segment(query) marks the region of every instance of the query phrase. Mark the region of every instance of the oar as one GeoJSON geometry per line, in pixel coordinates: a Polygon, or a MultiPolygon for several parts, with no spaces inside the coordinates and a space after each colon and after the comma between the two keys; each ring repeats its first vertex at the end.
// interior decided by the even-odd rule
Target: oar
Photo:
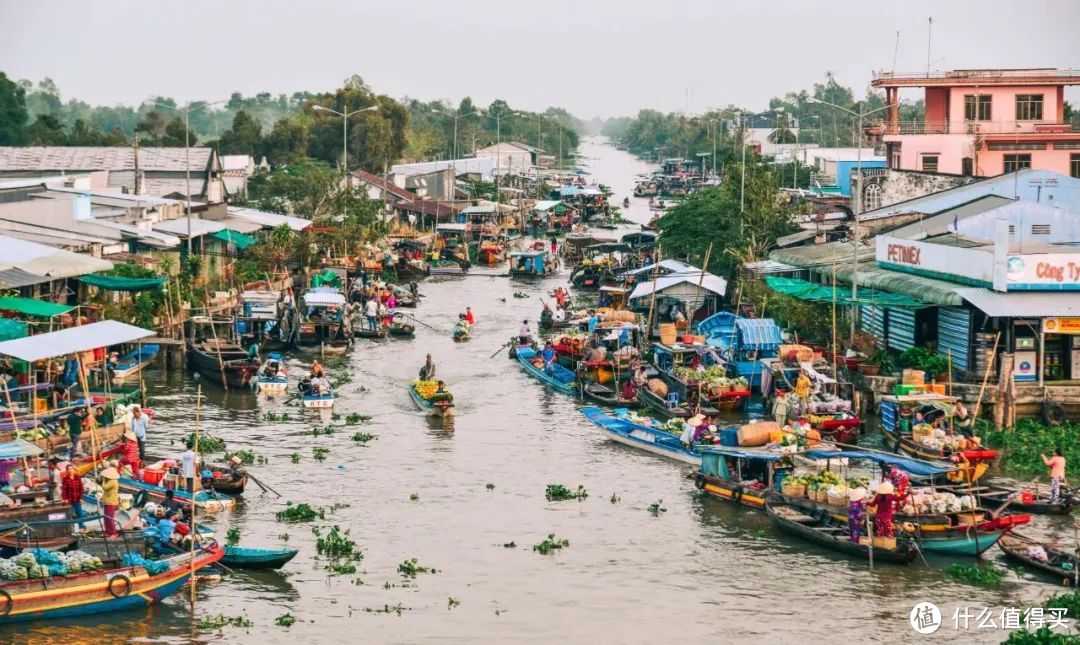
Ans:
{"type": "Polygon", "coordinates": [[[428,324],[411,315],[407,314],[403,312],[397,312],[397,314],[415,321],[416,322],[436,331],[440,331],[439,329],[428,324]]]}
{"type": "Polygon", "coordinates": [[[282,495],[272,488],[267,485],[263,484],[259,479],[249,472],[247,476],[258,485],[265,491],[273,492],[275,494],[279,497],[283,497],[282,495]]]}
{"type": "Polygon", "coordinates": [[[493,358],[498,354],[504,349],[508,347],[513,341],[511,340],[512,341],[508,341],[501,346],[492,354],[491,354],[489,358],[493,358]]]}

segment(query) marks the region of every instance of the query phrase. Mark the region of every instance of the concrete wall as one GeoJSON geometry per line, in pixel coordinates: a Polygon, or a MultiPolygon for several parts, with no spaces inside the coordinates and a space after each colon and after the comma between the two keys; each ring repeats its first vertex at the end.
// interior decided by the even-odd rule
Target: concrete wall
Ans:
{"type": "Polygon", "coordinates": [[[890,169],[886,174],[865,180],[868,186],[872,183],[876,183],[880,185],[882,192],[882,207],[886,206],[958,186],[972,183],[975,178],[894,170],[890,169]]]}

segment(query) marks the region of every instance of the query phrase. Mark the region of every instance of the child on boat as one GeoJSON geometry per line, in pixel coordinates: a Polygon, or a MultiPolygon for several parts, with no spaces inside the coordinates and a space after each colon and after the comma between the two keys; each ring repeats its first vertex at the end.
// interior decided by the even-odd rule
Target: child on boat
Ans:
{"type": "Polygon", "coordinates": [[[849,534],[851,542],[858,544],[861,540],[863,520],[865,511],[865,502],[866,490],[862,488],[856,488],[849,491],[848,518],[849,534]]]}

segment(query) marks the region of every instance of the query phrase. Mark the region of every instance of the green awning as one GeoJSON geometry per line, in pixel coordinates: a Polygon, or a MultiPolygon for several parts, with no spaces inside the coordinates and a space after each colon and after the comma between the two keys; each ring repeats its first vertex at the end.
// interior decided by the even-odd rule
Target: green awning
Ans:
{"type": "Polygon", "coordinates": [[[229,229],[224,229],[210,235],[212,237],[233,245],[239,250],[243,250],[256,243],[256,240],[252,237],[243,233],[229,229]]]}
{"type": "Polygon", "coordinates": [[[132,292],[158,290],[165,284],[165,278],[131,278],[127,277],[92,274],[80,277],[79,280],[85,284],[107,290],[132,292]]]}
{"type": "Polygon", "coordinates": [[[75,307],[44,301],[26,298],[16,297],[0,297],[0,310],[5,311],[10,311],[32,316],[45,317],[50,317],[64,314],[72,311],[75,307]]]}
{"type": "Polygon", "coordinates": [[[342,287],[341,279],[338,273],[328,269],[324,269],[319,273],[315,274],[312,278],[311,286],[314,287],[325,286],[338,287],[338,288],[342,287]]]}
{"type": "Polygon", "coordinates": [[[834,298],[840,304],[849,304],[854,303],[898,307],[922,307],[926,304],[920,300],[903,295],[866,288],[860,288],[853,299],[850,287],[839,285],[834,286],[814,283],[803,280],[771,276],[765,276],[765,282],[774,291],[803,300],[818,302],[832,302],[834,298]]]}
{"type": "MultiPolygon", "coordinates": [[[[863,303],[863,287],[879,290],[894,294],[900,294],[919,299],[928,305],[953,306],[963,306],[964,300],[956,290],[963,285],[907,273],[880,268],[872,264],[861,263],[858,268],[859,301],[863,303]]],[[[836,276],[838,280],[851,281],[853,272],[850,265],[836,267],[836,276]]],[[[823,276],[832,270],[819,268],[818,270],[823,276]]]]}
{"type": "Polygon", "coordinates": [[[26,324],[9,318],[0,318],[0,341],[4,341],[22,338],[28,336],[28,329],[26,324]]]}

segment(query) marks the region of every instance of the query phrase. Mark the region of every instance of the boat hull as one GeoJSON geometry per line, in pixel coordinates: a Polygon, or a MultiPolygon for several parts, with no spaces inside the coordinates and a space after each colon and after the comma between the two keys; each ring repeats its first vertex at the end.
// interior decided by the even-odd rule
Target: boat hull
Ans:
{"type": "Polygon", "coordinates": [[[416,391],[415,387],[410,384],[407,388],[412,399],[419,409],[424,412],[429,416],[442,417],[453,415],[454,406],[452,402],[441,402],[442,404],[429,401],[423,397],[416,391]]]}
{"type": "Polygon", "coordinates": [[[717,477],[697,473],[695,482],[698,488],[712,497],[758,510],[763,510],[769,493],[768,489],[757,489],[749,487],[717,477]]]}
{"type": "MultiPolygon", "coordinates": [[[[233,508],[235,504],[235,499],[226,495],[198,489],[195,494],[195,505],[199,512],[217,512],[233,508]]],[[[166,488],[126,477],[120,477],[120,488],[122,492],[135,494],[144,490],[151,501],[160,502],[166,498],[166,488]]],[[[190,504],[192,497],[190,492],[183,490],[174,491],[175,498],[181,502],[190,504]]]]}
{"type": "Polygon", "coordinates": [[[231,546],[225,546],[221,563],[229,567],[255,569],[279,569],[293,559],[297,554],[299,550],[290,548],[274,549],[259,549],[231,546]]]}
{"type": "Polygon", "coordinates": [[[647,452],[681,462],[697,466],[701,464],[700,454],[682,447],[679,438],[666,432],[606,415],[596,407],[587,407],[581,411],[589,420],[596,424],[600,431],[610,440],[647,452]]]}
{"type": "Polygon", "coordinates": [[[328,409],[333,407],[335,403],[335,397],[332,393],[325,395],[304,395],[302,399],[302,407],[310,409],[328,409]]]}
{"type": "MultiPolygon", "coordinates": [[[[519,348],[517,352],[517,359],[524,369],[526,373],[540,381],[551,388],[568,395],[576,395],[577,391],[577,387],[576,382],[565,382],[555,378],[548,374],[542,369],[532,364],[531,360],[535,354],[531,349],[523,348],[519,348]]],[[[554,369],[565,369],[559,366],[554,369]]]]}

